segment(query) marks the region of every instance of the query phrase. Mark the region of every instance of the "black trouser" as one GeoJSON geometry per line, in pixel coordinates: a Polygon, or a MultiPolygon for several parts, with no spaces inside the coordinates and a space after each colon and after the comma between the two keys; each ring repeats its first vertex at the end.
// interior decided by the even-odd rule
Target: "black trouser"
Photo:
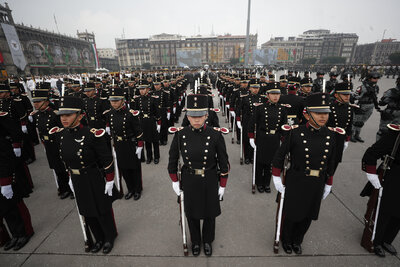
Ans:
{"type": "MultiPolygon", "coordinates": [[[[161,127],[159,137],[160,135],[160,142],[167,142],[168,138],[168,134],[169,120],[168,121],[166,112],[168,111],[164,110],[165,114],[162,115],[161,120],[161,127]]],[[[173,115],[173,114],[170,114],[172,119],[173,115]]]]}
{"type": "Polygon", "coordinates": [[[375,245],[381,245],[385,243],[391,244],[397,235],[400,229],[400,218],[394,216],[390,214],[387,214],[383,212],[382,211],[379,215],[377,224],[375,237],[374,242],[375,245]]]}
{"type": "Polygon", "coordinates": [[[141,164],[138,164],[138,168],[134,169],[121,169],[120,167],[120,170],[124,179],[129,192],[137,193],[141,193],[142,189],[142,177],[141,164]]]}
{"type": "Polygon", "coordinates": [[[60,193],[62,194],[66,192],[72,192],[70,188],[68,183],[69,181],[69,176],[66,170],[64,169],[60,169],[56,168],[58,169],[54,169],[54,171],[57,177],[58,188],[60,193]]]}
{"type": "Polygon", "coordinates": [[[203,243],[211,243],[214,241],[215,237],[215,217],[211,218],[206,218],[203,220],[203,224],[202,231],[200,231],[200,219],[196,219],[187,217],[188,224],[190,232],[192,245],[193,244],[200,244],[203,239],[203,243]]]}
{"type": "Polygon", "coordinates": [[[256,162],[255,184],[258,186],[270,186],[271,176],[271,164],[267,164],[260,162],[256,162]]]}
{"type": "Polygon", "coordinates": [[[311,219],[306,218],[301,221],[297,222],[295,222],[291,220],[285,218],[283,222],[282,233],[282,243],[289,244],[298,244],[298,245],[302,244],[304,237],[310,226],[312,221],[311,219]]]}
{"type": "Polygon", "coordinates": [[[146,140],[145,144],[146,152],[146,158],[151,160],[153,159],[152,154],[152,146],[154,149],[154,159],[159,159],[160,157],[159,147],[159,143],[158,141],[154,142],[147,142],[146,140]]]}
{"type": "Polygon", "coordinates": [[[8,200],[13,203],[11,203],[9,208],[5,214],[2,215],[5,220],[11,233],[12,237],[17,238],[19,238],[25,236],[26,234],[24,222],[19,211],[19,209],[17,205],[14,200],[8,200]]]}
{"type": "Polygon", "coordinates": [[[117,233],[115,224],[112,210],[111,209],[109,213],[103,214],[98,217],[85,217],[85,220],[90,229],[93,234],[96,241],[97,242],[101,241],[104,242],[109,242],[113,243],[115,238],[116,238],[117,233]]]}

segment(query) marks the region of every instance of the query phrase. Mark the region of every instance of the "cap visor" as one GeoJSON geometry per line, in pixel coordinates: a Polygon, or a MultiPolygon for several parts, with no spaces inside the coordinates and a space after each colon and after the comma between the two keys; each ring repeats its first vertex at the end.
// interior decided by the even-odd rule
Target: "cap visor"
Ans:
{"type": "Polygon", "coordinates": [[[205,115],[209,112],[205,110],[203,111],[197,111],[189,110],[186,112],[187,116],[198,117],[200,117],[205,115]]]}

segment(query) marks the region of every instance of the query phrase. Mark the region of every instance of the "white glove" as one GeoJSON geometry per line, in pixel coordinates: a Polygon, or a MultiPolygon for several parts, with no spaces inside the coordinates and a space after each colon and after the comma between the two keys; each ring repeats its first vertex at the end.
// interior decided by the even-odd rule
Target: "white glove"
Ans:
{"type": "Polygon", "coordinates": [[[227,103],[226,108],[229,109],[230,107],[229,103],[228,105],[227,103]]]}
{"type": "Polygon", "coordinates": [[[13,192],[12,187],[11,185],[7,185],[5,186],[1,186],[1,194],[7,199],[11,199],[13,196],[13,192]]]}
{"type": "Polygon", "coordinates": [[[138,159],[141,159],[141,154],[143,147],[137,147],[136,150],[136,154],[138,159]]]}
{"type": "Polygon", "coordinates": [[[26,125],[23,125],[21,126],[22,132],[26,134],[27,133],[27,129],[26,125]]]}
{"type": "Polygon", "coordinates": [[[170,115],[171,115],[169,111],[167,114],[167,120],[170,120],[170,115]]]}
{"type": "Polygon", "coordinates": [[[176,112],[176,107],[173,107],[173,114],[177,113],[176,112]]]}
{"type": "Polygon", "coordinates": [[[21,157],[21,148],[14,148],[13,151],[14,149],[14,153],[16,157],[21,157]]]}
{"type": "Polygon", "coordinates": [[[157,132],[160,133],[161,127],[161,125],[157,124],[157,132]]]}
{"type": "Polygon", "coordinates": [[[231,117],[235,118],[235,112],[234,111],[230,111],[231,117]]]}
{"type": "Polygon", "coordinates": [[[344,143],[343,152],[348,148],[349,142],[347,141],[345,142],[344,143]]]}
{"type": "Polygon", "coordinates": [[[181,105],[181,101],[179,99],[178,104],[181,105]]]}
{"type": "Polygon", "coordinates": [[[33,118],[30,114],[28,117],[28,120],[32,123],[33,122],[33,118]]]}
{"type": "Polygon", "coordinates": [[[381,186],[379,179],[377,174],[374,174],[366,173],[368,179],[375,189],[379,189],[381,186]]]}
{"type": "Polygon", "coordinates": [[[323,200],[326,199],[326,198],[329,194],[331,191],[331,187],[333,186],[325,184],[324,190],[323,192],[323,196],[322,198],[323,200]]]}
{"type": "Polygon", "coordinates": [[[107,182],[106,183],[105,188],[105,192],[103,193],[110,195],[108,196],[112,196],[112,190],[114,183],[114,181],[109,181],[107,182]]]}
{"type": "Polygon", "coordinates": [[[226,97],[222,98],[225,100],[223,101],[226,101],[226,97]]]}
{"type": "Polygon", "coordinates": [[[110,127],[108,126],[107,125],[106,129],[105,129],[107,134],[110,135],[111,135],[110,132],[110,127]]]}
{"type": "Polygon", "coordinates": [[[72,181],[70,178],[68,183],[71,190],[75,195],[74,188],[72,182],[72,181]]]}
{"type": "MultiPolygon", "coordinates": [[[[237,127],[240,129],[242,129],[241,121],[237,121],[237,127]]],[[[254,139],[253,140],[254,142],[254,139]]]]}
{"type": "Polygon", "coordinates": [[[175,193],[179,196],[181,192],[180,187],[179,181],[175,182],[172,182],[172,187],[175,193]]]}
{"type": "Polygon", "coordinates": [[[224,194],[225,188],[226,187],[221,187],[220,185],[218,192],[219,200],[222,200],[224,194]]]}
{"type": "Polygon", "coordinates": [[[219,99],[223,99],[223,95],[218,96],[221,98],[219,99]]]}
{"type": "Polygon", "coordinates": [[[249,141],[250,144],[253,148],[254,150],[256,147],[256,146],[254,138],[250,138],[249,141]]]}
{"type": "Polygon", "coordinates": [[[273,176],[273,180],[276,190],[281,193],[285,190],[284,184],[283,186],[282,181],[280,177],[278,176],[274,176],[273,174],[272,178],[273,176]]]}

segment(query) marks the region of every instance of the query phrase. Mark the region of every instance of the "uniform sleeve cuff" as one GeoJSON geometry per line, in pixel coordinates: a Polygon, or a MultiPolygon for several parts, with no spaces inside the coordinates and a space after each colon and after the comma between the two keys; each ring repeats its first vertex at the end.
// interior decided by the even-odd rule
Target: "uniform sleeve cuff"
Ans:
{"type": "Polygon", "coordinates": [[[138,141],[138,147],[143,147],[143,141],[138,141]]]}
{"type": "Polygon", "coordinates": [[[236,121],[241,121],[240,117],[236,117],[236,121]]]}
{"type": "Polygon", "coordinates": [[[365,171],[368,173],[375,174],[377,173],[376,168],[376,166],[374,165],[365,165],[365,171]]]}
{"type": "Polygon", "coordinates": [[[251,138],[254,139],[254,133],[248,133],[248,136],[251,140],[251,138]]]}
{"type": "Polygon", "coordinates": [[[274,167],[272,167],[272,175],[275,176],[280,176],[281,174],[281,169],[274,167]]]}
{"type": "Polygon", "coordinates": [[[350,141],[351,137],[350,135],[346,137],[346,142],[350,141]]]}
{"type": "Polygon", "coordinates": [[[114,172],[113,172],[106,174],[106,181],[109,182],[114,180],[114,172]]]}
{"type": "Polygon", "coordinates": [[[161,125],[161,120],[158,120],[157,123],[159,125],[161,125]]]}
{"type": "Polygon", "coordinates": [[[12,144],[13,148],[21,148],[21,143],[14,143],[12,144]]]}
{"type": "Polygon", "coordinates": [[[11,184],[12,182],[12,177],[3,177],[5,178],[0,178],[0,186],[6,186],[11,184]]]}
{"type": "Polygon", "coordinates": [[[327,181],[326,184],[331,186],[333,183],[333,176],[329,176],[327,181]]]}
{"type": "Polygon", "coordinates": [[[173,182],[177,182],[178,180],[177,174],[175,173],[169,173],[169,175],[171,179],[173,182]]]}
{"type": "Polygon", "coordinates": [[[226,187],[227,182],[228,178],[227,176],[223,176],[225,177],[220,177],[220,186],[222,187],[226,187]]]}

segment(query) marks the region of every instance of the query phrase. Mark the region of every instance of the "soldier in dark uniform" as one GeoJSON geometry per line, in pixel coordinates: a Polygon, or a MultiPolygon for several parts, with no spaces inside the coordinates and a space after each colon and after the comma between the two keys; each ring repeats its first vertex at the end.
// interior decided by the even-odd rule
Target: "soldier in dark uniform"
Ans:
{"type": "Polygon", "coordinates": [[[89,81],[84,88],[84,92],[82,96],[84,105],[84,110],[86,114],[88,123],[88,127],[98,129],[106,127],[106,123],[102,113],[109,109],[109,103],[105,100],[103,100],[96,96],[95,84],[89,81]]]}
{"type": "Polygon", "coordinates": [[[54,127],[50,130],[49,134],[54,134],[60,144],[60,154],[61,158],[71,175],[70,186],[75,195],[80,214],[85,217],[85,220],[96,240],[95,244],[91,251],[96,254],[102,247],[105,254],[111,252],[117,233],[112,210],[112,199],[114,180],[114,167],[112,154],[105,137],[105,130],[86,127],[81,124],[83,116],[83,102],[81,98],[67,96],[61,98],[60,107],[58,113],[64,128],[54,127]]]}
{"type": "Polygon", "coordinates": [[[259,192],[261,193],[265,192],[270,194],[271,166],[272,160],[275,153],[279,147],[281,138],[283,135],[281,128],[282,125],[286,124],[287,118],[286,108],[279,103],[278,104],[281,94],[279,82],[270,83],[270,87],[267,91],[267,101],[263,103],[255,103],[253,115],[249,119],[247,134],[248,132],[249,141],[254,150],[257,146],[256,162],[253,163],[256,164],[255,183],[259,192]]]}
{"type": "MultiPolygon", "coordinates": [[[[299,86],[297,83],[291,83],[288,87],[288,94],[286,95],[282,95],[280,98],[280,103],[289,105],[286,110],[287,110],[287,123],[290,125],[297,125],[301,123],[303,119],[304,100],[305,99],[297,95],[297,91],[299,86]]],[[[294,77],[290,78],[291,79],[294,77]]]]}
{"type": "Polygon", "coordinates": [[[380,78],[380,74],[376,72],[372,72],[367,75],[367,80],[363,81],[363,82],[358,91],[358,95],[357,97],[358,101],[357,104],[361,107],[355,110],[354,118],[353,123],[353,129],[351,141],[355,142],[359,142],[363,143],[364,141],[360,136],[361,129],[372,114],[374,108],[380,110],[377,99],[377,95],[379,92],[379,87],[377,84],[378,79],[380,78]]]}
{"type": "Polygon", "coordinates": [[[352,130],[353,116],[353,107],[350,103],[351,89],[350,83],[346,82],[336,84],[334,94],[335,100],[331,102],[330,107],[332,112],[329,114],[329,118],[327,126],[334,127],[339,127],[345,129],[346,133],[345,135],[341,134],[336,134],[336,143],[335,170],[342,159],[343,152],[347,149],[351,135],[352,130]]]}
{"type": "Polygon", "coordinates": [[[222,199],[227,181],[229,168],[228,156],[226,150],[225,142],[220,129],[208,127],[205,123],[208,108],[207,97],[202,95],[188,95],[187,100],[187,114],[191,125],[183,128],[177,129],[169,151],[169,158],[168,171],[173,183],[171,183],[176,194],[180,194],[180,185],[177,177],[178,169],[178,160],[181,154],[184,162],[182,169],[182,189],[185,195],[185,209],[192,242],[192,251],[194,256],[199,256],[201,243],[203,241],[205,256],[212,256],[212,243],[215,237],[215,218],[221,214],[221,210],[219,201],[222,199]],[[200,229],[200,220],[203,220],[203,225],[202,232],[200,229]]]}
{"type": "Polygon", "coordinates": [[[59,117],[56,113],[57,111],[49,107],[49,95],[50,83],[41,83],[32,93],[32,99],[35,109],[35,111],[31,113],[34,122],[39,133],[40,138],[44,146],[49,166],[54,172],[57,182],[60,199],[64,199],[71,195],[73,197],[71,189],[68,185],[69,177],[64,164],[60,158],[59,145],[54,136],[49,134],[50,129],[54,127],[61,127],[61,122],[59,117]]]}
{"type": "Polygon", "coordinates": [[[338,82],[337,78],[338,74],[338,73],[334,71],[329,73],[330,78],[326,83],[327,94],[328,93],[332,94],[330,93],[335,90],[335,87],[338,82]]]}
{"type": "Polygon", "coordinates": [[[125,196],[125,199],[129,199],[133,196],[135,201],[136,200],[140,199],[142,190],[142,177],[141,162],[140,160],[143,147],[143,141],[141,140],[143,133],[140,127],[138,116],[139,112],[135,112],[127,108],[125,104],[124,93],[124,89],[116,87],[111,89],[109,98],[112,108],[110,111],[106,111],[106,117],[110,127],[110,131],[114,144],[119,170],[120,170],[128,188],[128,192],[125,196]]]}
{"type": "Polygon", "coordinates": [[[297,94],[305,99],[306,97],[312,93],[313,84],[313,80],[310,78],[304,78],[300,80],[300,89],[297,94]]]}
{"type": "MultiPolygon", "coordinates": [[[[159,112],[160,112],[161,124],[160,134],[159,137],[160,141],[160,145],[164,146],[167,145],[168,139],[168,128],[170,124],[171,115],[172,109],[171,111],[172,103],[172,97],[170,96],[170,92],[169,87],[166,87],[166,89],[162,88],[161,81],[158,77],[153,83],[154,89],[152,92],[152,96],[157,96],[156,100],[159,112]]],[[[166,80],[164,84],[169,84],[166,80]]]]}
{"type": "MultiPolygon", "coordinates": [[[[314,93],[318,92],[322,92],[323,83],[323,79],[325,74],[323,71],[317,71],[316,76],[317,74],[317,77],[313,82],[311,78],[312,85],[312,92],[314,93]]],[[[309,78],[311,77],[307,77],[308,79],[309,78]]],[[[307,78],[306,77],[304,78],[303,79],[307,78]]]]}
{"type": "Polygon", "coordinates": [[[145,141],[146,155],[146,163],[150,164],[153,158],[153,147],[154,149],[154,163],[158,165],[160,157],[159,146],[159,135],[161,128],[161,121],[157,104],[157,100],[158,96],[152,96],[148,94],[150,87],[146,80],[142,80],[139,86],[140,96],[135,96],[132,109],[139,111],[139,115],[141,126],[142,131],[143,129],[143,140],[145,141]]]}
{"type": "Polygon", "coordinates": [[[285,200],[283,208],[282,245],[285,252],[289,254],[293,251],[297,254],[302,254],[302,249],[301,245],[305,235],[311,224],[312,220],[317,220],[320,208],[321,200],[326,198],[330,192],[332,184],[334,170],[336,141],[335,140],[335,133],[326,127],[330,111],[328,94],[317,93],[307,97],[306,102],[306,111],[305,118],[308,120],[307,124],[296,127],[284,127],[290,130],[274,157],[272,164],[272,172],[274,184],[277,191],[282,192],[285,190],[285,200]],[[284,166],[284,162],[287,155],[290,157],[290,167],[286,174],[284,185],[280,176],[284,166]]]}
{"type": "Polygon", "coordinates": [[[375,254],[381,257],[385,256],[385,250],[391,254],[395,255],[398,253],[392,244],[400,229],[400,210],[398,204],[400,201],[400,196],[399,192],[400,184],[399,174],[400,170],[400,151],[398,148],[393,159],[391,159],[391,163],[383,178],[384,182],[382,184],[378,177],[376,168],[377,160],[386,155],[391,155],[396,139],[399,135],[400,125],[394,124],[388,124],[388,132],[383,135],[377,142],[367,149],[362,159],[362,169],[367,173],[367,177],[369,181],[376,190],[383,186],[383,190],[376,229],[375,239],[373,240],[375,254]]]}
{"type": "Polygon", "coordinates": [[[288,93],[288,76],[284,74],[285,75],[281,75],[279,80],[280,84],[281,93],[282,97],[283,95],[287,95],[288,93]]]}
{"type": "Polygon", "coordinates": [[[71,81],[71,87],[67,90],[68,91],[64,94],[68,96],[82,97],[83,94],[81,90],[80,81],[78,80],[75,80],[71,81]]]}
{"type": "Polygon", "coordinates": [[[381,113],[380,123],[379,126],[379,130],[377,133],[376,139],[378,140],[384,133],[388,131],[387,124],[391,123],[396,124],[400,124],[400,78],[397,78],[396,83],[396,87],[390,89],[385,92],[379,102],[379,106],[387,106],[381,113]]]}
{"type": "Polygon", "coordinates": [[[243,133],[242,140],[243,138],[243,144],[241,144],[243,147],[244,160],[245,164],[249,164],[253,158],[253,148],[250,146],[248,133],[250,127],[253,127],[249,123],[255,112],[256,108],[256,104],[260,104],[264,101],[262,96],[259,93],[260,88],[260,84],[258,84],[256,79],[252,79],[250,82],[250,88],[248,93],[241,95],[239,103],[236,110],[236,120],[237,126],[243,133]]]}

